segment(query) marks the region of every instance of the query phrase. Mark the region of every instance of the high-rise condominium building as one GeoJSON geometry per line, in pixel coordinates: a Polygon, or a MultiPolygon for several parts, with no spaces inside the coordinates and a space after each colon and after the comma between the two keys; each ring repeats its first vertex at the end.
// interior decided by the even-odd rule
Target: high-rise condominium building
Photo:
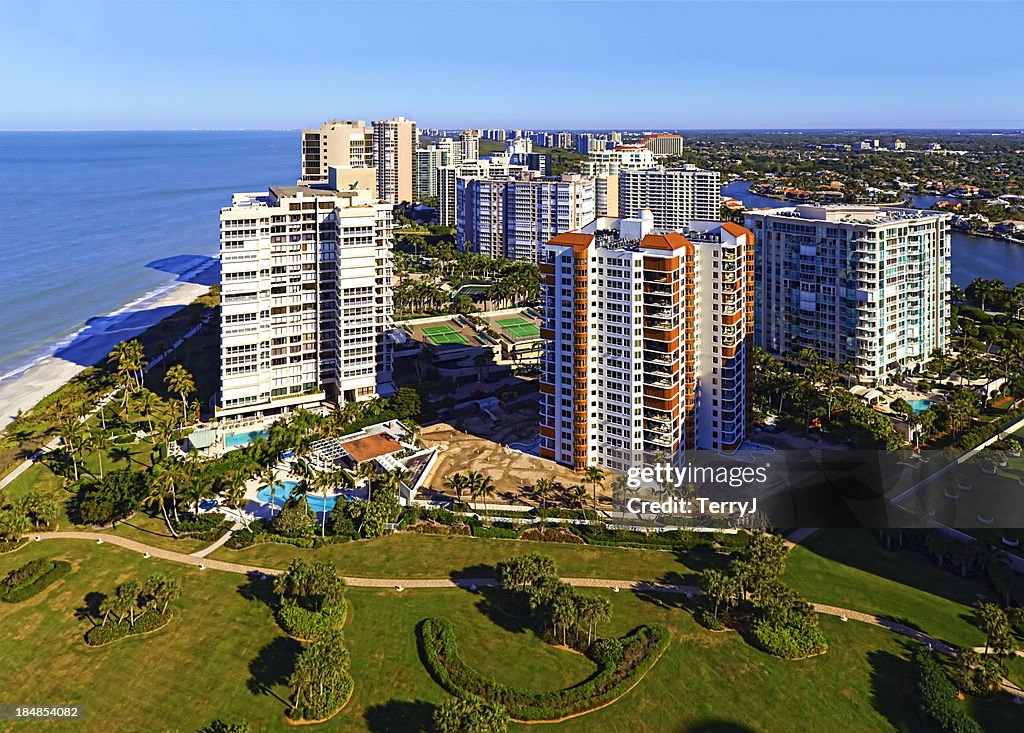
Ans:
{"type": "Polygon", "coordinates": [[[545,247],[541,265],[545,306],[542,334],[547,340],[541,386],[541,456],[581,471],[593,463],[623,472],[633,465],[665,460],[679,464],[688,448],[735,450],[743,441],[746,428],[749,342],[752,331],[753,234],[734,223],[694,222],[683,232],[657,232],[651,212],[643,210],[638,218],[601,217],[579,230],[557,236],[545,247]]]}
{"type": "Polygon", "coordinates": [[[591,152],[587,161],[584,161],[582,171],[585,176],[595,178],[596,212],[598,216],[619,216],[619,187],[618,178],[621,172],[633,170],[644,170],[656,167],[657,163],[651,151],[643,145],[620,145],[610,149],[595,150],[591,152]]]}
{"type": "Polygon", "coordinates": [[[274,414],[284,408],[318,403],[326,397],[341,403],[390,393],[391,347],[389,334],[392,310],[391,205],[376,202],[374,169],[330,168],[327,185],[272,186],[266,193],[235,193],[231,206],[221,209],[221,387],[216,414],[227,416],[260,412],[274,414]]]}
{"type": "Polygon", "coordinates": [[[927,211],[842,205],[832,206],[802,205],[794,207],[750,212],[745,217],[757,240],[755,341],[759,347],[775,354],[790,355],[808,347],[822,359],[852,365],[863,382],[883,383],[892,372],[915,367],[935,349],[945,350],[948,342],[950,287],[950,214],[927,211]]]}
{"type": "Polygon", "coordinates": [[[603,134],[585,133],[577,133],[575,136],[576,151],[585,154],[589,154],[593,152],[606,149],[614,146],[610,138],[603,134]]]}
{"type": "Polygon", "coordinates": [[[459,162],[471,161],[479,159],[479,146],[480,136],[477,131],[471,130],[466,130],[460,134],[459,140],[461,156],[459,162]]]}
{"type": "Polygon", "coordinates": [[[396,117],[391,120],[373,121],[373,163],[377,172],[377,195],[381,200],[394,204],[413,201],[417,143],[418,139],[416,123],[403,117],[396,117]]]}
{"type": "Polygon", "coordinates": [[[317,129],[306,129],[302,130],[301,161],[301,181],[308,183],[322,183],[328,181],[328,170],[330,166],[362,168],[373,166],[373,129],[363,121],[333,120],[324,123],[317,129]]]}
{"type": "Polygon", "coordinates": [[[443,226],[456,227],[458,218],[457,183],[458,178],[502,176],[525,170],[525,166],[511,164],[508,155],[495,155],[486,158],[463,162],[453,165],[444,165],[438,169],[438,189],[439,221],[443,226]]]}
{"type": "Polygon", "coordinates": [[[438,146],[432,145],[427,148],[416,150],[416,176],[414,190],[415,201],[421,201],[427,196],[436,197],[438,193],[438,169],[442,166],[443,152],[438,146]]]}
{"type": "Polygon", "coordinates": [[[557,178],[542,178],[524,172],[515,175],[481,178],[460,178],[457,182],[457,230],[456,241],[459,246],[488,256],[537,262],[543,245],[558,234],[578,228],[594,219],[594,185],[592,180],[571,173],[557,178]]]}
{"type": "Polygon", "coordinates": [[[631,170],[621,171],[618,178],[619,189],[618,204],[620,211],[638,211],[645,207],[653,212],[656,229],[667,231],[683,228],[693,219],[716,220],[720,218],[721,197],[720,188],[720,175],[717,171],[703,170],[691,165],[667,169],[659,167],[642,170],[631,170]]]}
{"type": "Polygon", "coordinates": [[[681,155],[683,151],[683,138],[675,134],[652,134],[643,138],[641,142],[657,157],[674,156],[681,155]]]}

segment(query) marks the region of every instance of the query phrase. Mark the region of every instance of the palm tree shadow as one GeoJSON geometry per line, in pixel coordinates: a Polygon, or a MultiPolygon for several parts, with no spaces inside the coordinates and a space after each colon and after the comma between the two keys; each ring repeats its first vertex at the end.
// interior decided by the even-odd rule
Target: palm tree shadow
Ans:
{"type": "Polygon", "coordinates": [[[533,632],[535,628],[535,621],[528,604],[525,600],[516,594],[497,587],[482,587],[477,592],[480,597],[474,607],[501,629],[513,633],[520,633],[533,632]]]}
{"type": "Polygon", "coordinates": [[[124,462],[130,465],[135,462],[134,455],[131,450],[126,447],[120,446],[115,446],[109,451],[110,458],[115,462],[124,462]]]}
{"type": "Polygon", "coordinates": [[[93,590],[84,596],[83,605],[76,609],[74,613],[76,620],[88,620],[94,627],[100,623],[100,609],[102,602],[106,599],[107,595],[93,590]]]}
{"type": "Polygon", "coordinates": [[[395,733],[399,731],[406,733],[426,733],[432,729],[432,721],[435,705],[424,701],[409,701],[391,700],[386,703],[372,706],[366,709],[364,716],[367,725],[367,729],[373,733],[395,733]]]}
{"type": "Polygon", "coordinates": [[[479,564],[468,566],[461,569],[452,570],[449,575],[452,579],[492,579],[496,577],[496,571],[494,565],[479,564]]]}
{"type": "Polygon", "coordinates": [[[288,706],[290,702],[278,695],[273,688],[279,685],[287,685],[289,679],[294,672],[296,659],[302,650],[302,644],[293,638],[281,636],[276,638],[262,648],[258,654],[249,664],[250,677],[247,683],[247,689],[254,695],[270,695],[288,706]]]}
{"type": "Polygon", "coordinates": [[[273,590],[273,580],[259,572],[254,572],[247,573],[246,582],[238,586],[237,592],[246,600],[260,602],[273,609],[277,607],[273,590]]]}
{"type": "Polygon", "coordinates": [[[694,593],[691,597],[683,593],[665,593],[654,591],[637,590],[632,592],[637,599],[664,609],[671,609],[682,610],[694,614],[703,607],[700,597],[694,593]]]}
{"type": "MultiPolygon", "coordinates": [[[[874,708],[888,719],[895,730],[906,730],[911,728],[918,722],[915,676],[912,663],[906,658],[886,651],[875,650],[868,653],[867,658],[871,666],[871,701],[874,708]]],[[[909,652],[910,646],[905,643],[900,645],[909,652]]]]}

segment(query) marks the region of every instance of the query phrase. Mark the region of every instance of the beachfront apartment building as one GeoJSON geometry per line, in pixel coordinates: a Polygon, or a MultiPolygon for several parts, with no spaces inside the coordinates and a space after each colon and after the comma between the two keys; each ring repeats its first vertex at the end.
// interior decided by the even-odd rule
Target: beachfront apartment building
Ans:
{"type": "Polygon", "coordinates": [[[490,157],[448,165],[442,165],[438,170],[438,206],[439,224],[456,228],[458,217],[457,182],[460,178],[504,176],[525,170],[525,166],[511,164],[508,155],[495,155],[490,157]]]}
{"type": "Polygon", "coordinates": [[[650,209],[654,216],[655,228],[664,232],[683,228],[693,219],[716,220],[720,219],[721,199],[720,174],[716,171],[700,169],[692,165],[685,165],[680,167],[670,168],[655,167],[641,170],[621,170],[618,176],[618,205],[620,210],[626,212],[650,209]]]}
{"type": "Polygon", "coordinates": [[[681,135],[661,133],[646,136],[640,141],[644,146],[651,150],[656,157],[664,157],[681,155],[683,151],[683,139],[681,135]]]}
{"type": "Polygon", "coordinates": [[[275,414],[289,407],[312,406],[328,398],[340,404],[391,392],[392,255],[391,250],[392,206],[376,201],[376,172],[373,168],[330,168],[326,185],[271,186],[266,192],[234,194],[231,206],[221,209],[221,310],[220,389],[216,410],[217,416],[275,414]]]}
{"type": "Polygon", "coordinates": [[[619,216],[619,177],[622,172],[644,170],[654,168],[658,165],[652,152],[645,145],[618,145],[610,149],[601,149],[590,152],[588,159],[582,163],[582,174],[595,180],[595,209],[598,216],[619,216]]]}
{"type": "Polygon", "coordinates": [[[815,351],[820,359],[852,366],[863,384],[884,384],[894,373],[914,369],[927,360],[934,349],[946,350],[949,337],[950,294],[951,214],[931,211],[844,205],[802,205],[747,213],[744,220],[756,237],[757,263],[755,285],[755,342],[760,348],[778,355],[793,355],[805,348],[815,351]]]}
{"type": "Polygon", "coordinates": [[[319,128],[301,130],[301,183],[327,183],[328,173],[330,166],[361,168],[373,167],[373,128],[363,121],[343,120],[332,120],[321,124],[319,128]]]}
{"type": "Polygon", "coordinates": [[[456,243],[460,248],[492,257],[503,257],[515,261],[538,262],[542,246],[557,234],[579,228],[594,219],[594,182],[577,174],[568,174],[558,177],[541,177],[522,171],[511,175],[484,177],[464,177],[457,180],[457,210],[456,243]]]}
{"type": "Polygon", "coordinates": [[[414,188],[416,157],[418,138],[416,123],[403,117],[395,117],[390,120],[373,121],[373,164],[376,168],[377,182],[377,197],[383,201],[394,204],[414,201],[414,188]]]}
{"type": "Polygon", "coordinates": [[[748,408],[747,376],[750,363],[754,243],[752,232],[734,223],[693,222],[683,231],[657,231],[651,211],[643,211],[635,218],[601,217],[577,230],[554,237],[545,247],[541,263],[544,303],[542,334],[546,341],[541,380],[541,456],[580,471],[594,464],[624,473],[631,466],[660,461],[682,464],[687,449],[734,450],[745,438],[748,408]]]}

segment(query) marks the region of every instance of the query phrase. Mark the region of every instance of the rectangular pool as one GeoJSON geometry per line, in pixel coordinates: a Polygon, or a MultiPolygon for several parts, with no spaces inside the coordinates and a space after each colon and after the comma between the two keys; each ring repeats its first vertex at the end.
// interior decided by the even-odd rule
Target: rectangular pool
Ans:
{"type": "Polygon", "coordinates": [[[230,448],[243,446],[249,444],[254,438],[258,437],[267,438],[269,435],[269,431],[265,429],[255,431],[232,433],[225,434],[225,446],[230,448]]]}

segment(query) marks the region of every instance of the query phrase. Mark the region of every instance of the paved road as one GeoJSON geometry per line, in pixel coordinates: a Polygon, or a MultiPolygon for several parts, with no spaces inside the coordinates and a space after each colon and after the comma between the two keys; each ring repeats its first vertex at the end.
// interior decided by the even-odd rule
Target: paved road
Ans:
{"type": "MultiPolygon", "coordinates": [[[[93,532],[59,531],[28,535],[31,540],[77,539],[116,545],[148,556],[203,568],[248,575],[255,573],[271,576],[281,574],[283,570],[207,559],[205,553],[211,552],[227,540],[223,537],[211,546],[190,555],[154,547],[116,535],[100,536],[93,532]]],[[[907,625],[885,618],[850,609],[815,603],[810,603],[817,613],[872,625],[918,641],[941,653],[951,656],[956,654],[956,648],[907,625]]],[[[410,589],[495,587],[498,582],[492,578],[458,578],[410,579],[345,577],[345,583],[352,587],[375,588],[392,588],[398,591],[410,589]]],[[[614,591],[627,590],[646,592],[676,593],[694,596],[703,593],[697,586],[660,583],[646,581],[588,578],[562,578],[566,582],[576,587],[607,588],[614,591]]],[[[1024,690],[1004,678],[1002,688],[1011,694],[1024,699],[1024,690]]]]}

